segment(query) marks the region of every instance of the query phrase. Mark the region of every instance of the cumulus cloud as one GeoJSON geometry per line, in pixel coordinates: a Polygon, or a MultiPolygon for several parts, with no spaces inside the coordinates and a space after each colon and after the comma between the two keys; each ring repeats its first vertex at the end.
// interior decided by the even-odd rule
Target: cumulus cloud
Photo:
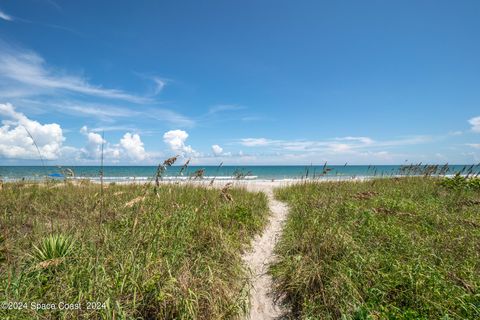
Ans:
{"type": "Polygon", "coordinates": [[[185,144],[186,141],[189,135],[186,131],[180,130],[170,130],[163,135],[163,139],[165,143],[169,146],[171,150],[182,155],[189,154],[194,154],[196,153],[191,146],[185,144]]]}
{"type": "Polygon", "coordinates": [[[120,141],[120,144],[129,158],[136,160],[144,160],[147,158],[147,154],[144,148],[144,145],[140,138],[139,134],[132,134],[127,132],[120,141]]]}
{"type": "Polygon", "coordinates": [[[139,135],[128,132],[121,138],[119,144],[111,144],[104,140],[101,135],[88,129],[85,125],[79,131],[87,137],[87,144],[80,150],[84,158],[91,159],[99,159],[101,156],[101,151],[102,143],[104,146],[104,158],[107,160],[111,160],[116,161],[123,158],[140,161],[148,158],[148,153],[144,150],[144,145],[139,135]]]}
{"type": "Polygon", "coordinates": [[[480,133],[480,116],[477,116],[479,117],[475,117],[468,120],[470,121],[468,121],[472,127],[472,131],[480,133]]]}
{"type": "Polygon", "coordinates": [[[64,139],[62,129],[57,123],[46,124],[42,124],[34,120],[27,118],[23,113],[17,112],[11,104],[6,104],[0,104],[0,116],[7,119],[2,121],[2,125],[0,128],[0,157],[18,159],[34,159],[39,157],[38,151],[43,159],[57,159],[60,153],[64,139]],[[39,149],[35,146],[35,142],[39,149]]]}
{"type": "Polygon", "coordinates": [[[218,156],[222,154],[223,150],[223,148],[216,144],[211,146],[212,151],[216,157],[217,156],[218,156]]]}
{"type": "Polygon", "coordinates": [[[90,132],[87,127],[88,126],[83,126],[80,131],[83,134],[87,137],[87,143],[85,147],[81,149],[81,151],[86,158],[91,159],[95,159],[100,158],[101,154],[101,149],[102,143],[105,144],[104,140],[100,134],[94,132],[90,132]]]}

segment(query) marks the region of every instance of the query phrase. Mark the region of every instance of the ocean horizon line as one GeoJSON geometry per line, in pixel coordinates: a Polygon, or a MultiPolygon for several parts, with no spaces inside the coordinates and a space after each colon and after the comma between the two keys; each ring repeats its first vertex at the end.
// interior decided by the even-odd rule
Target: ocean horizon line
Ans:
{"type": "MultiPolygon", "coordinates": [[[[354,167],[353,166],[361,167],[366,166],[374,167],[373,166],[381,167],[379,166],[410,166],[414,165],[427,166],[442,166],[446,165],[451,166],[480,166],[480,163],[438,163],[418,162],[420,163],[375,164],[336,164],[332,163],[306,164],[217,164],[219,165],[211,164],[193,164],[188,167],[261,167],[308,167],[312,166],[316,167],[331,166],[337,167],[346,166],[354,167]]],[[[53,165],[49,164],[43,165],[19,165],[1,164],[0,167],[102,167],[102,165],[84,164],[80,165],[72,164],[57,164],[53,165]]],[[[118,164],[120,165],[113,164],[103,165],[103,167],[156,167],[164,162],[160,162],[157,164],[140,165],[130,164],[118,164]]],[[[174,164],[170,167],[183,167],[185,164],[174,164]]]]}

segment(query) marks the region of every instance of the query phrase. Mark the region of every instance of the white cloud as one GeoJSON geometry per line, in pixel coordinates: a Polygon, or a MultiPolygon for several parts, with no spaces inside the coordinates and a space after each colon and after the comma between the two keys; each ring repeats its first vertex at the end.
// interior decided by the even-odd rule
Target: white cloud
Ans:
{"type": "Polygon", "coordinates": [[[332,143],[329,147],[329,151],[336,153],[350,153],[354,147],[354,146],[348,144],[342,143],[332,143]]]}
{"type": "Polygon", "coordinates": [[[104,145],[104,160],[110,160],[117,161],[121,159],[138,160],[136,161],[146,160],[149,156],[145,150],[144,145],[139,135],[128,132],[121,138],[119,144],[111,144],[104,140],[101,135],[90,130],[85,125],[79,131],[87,137],[87,144],[82,148],[80,150],[84,158],[89,159],[99,159],[101,156],[101,152],[102,142],[104,145]]]}
{"type": "MultiPolygon", "coordinates": [[[[156,120],[164,122],[171,126],[186,128],[195,126],[195,120],[171,110],[160,108],[152,95],[136,95],[121,90],[111,89],[96,85],[82,75],[75,75],[47,64],[41,56],[34,52],[13,46],[0,39],[0,97],[9,98],[11,102],[20,103],[24,109],[35,110],[39,113],[60,112],[76,118],[81,117],[90,119],[93,117],[101,121],[100,126],[104,123],[112,124],[121,122],[122,126],[127,126],[126,121],[142,122],[144,127],[149,126],[159,126],[156,120]]],[[[155,92],[160,92],[169,81],[158,77],[148,78],[153,81],[156,87],[155,92]]]]}
{"type": "Polygon", "coordinates": [[[469,119],[468,121],[471,125],[472,127],[472,131],[480,133],[480,116],[469,119]]]}
{"type": "Polygon", "coordinates": [[[80,131],[83,134],[87,137],[87,143],[85,147],[81,149],[82,154],[88,159],[96,159],[100,158],[101,154],[101,149],[102,143],[104,144],[106,143],[100,134],[92,132],[88,130],[87,126],[83,126],[80,131]]]}
{"type": "Polygon", "coordinates": [[[124,117],[132,117],[138,115],[136,111],[126,108],[119,107],[107,105],[85,103],[81,102],[69,101],[62,101],[56,104],[49,104],[60,111],[67,114],[78,116],[93,117],[101,119],[103,121],[111,121],[115,118],[124,117]]]}
{"type": "Polygon", "coordinates": [[[369,137],[359,136],[347,136],[343,137],[320,140],[276,140],[265,138],[247,138],[238,140],[237,143],[244,146],[260,148],[261,152],[251,155],[253,158],[249,159],[250,163],[254,164],[309,163],[319,163],[327,161],[330,163],[343,163],[347,162],[352,163],[387,163],[402,162],[406,159],[419,159],[419,157],[415,157],[401,153],[390,151],[409,145],[414,145],[427,143],[433,141],[433,138],[426,136],[409,136],[396,139],[379,141],[369,137]]]}
{"type": "Polygon", "coordinates": [[[167,109],[155,109],[145,112],[145,116],[155,119],[169,122],[170,124],[182,127],[192,127],[195,125],[195,121],[187,117],[167,109]]]}
{"type": "Polygon", "coordinates": [[[262,120],[262,117],[258,116],[246,116],[241,118],[241,121],[248,122],[258,121],[262,120]]]}
{"type": "Polygon", "coordinates": [[[43,124],[43,125],[36,121],[28,118],[22,113],[16,111],[12,104],[0,104],[0,116],[11,120],[2,120],[2,125],[0,128],[0,157],[19,159],[34,159],[39,158],[38,152],[40,152],[42,159],[57,159],[60,153],[64,139],[62,129],[57,123],[43,124]],[[39,150],[37,150],[32,137],[37,145],[39,150]]]}
{"type": "Polygon", "coordinates": [[[182,155],[187,154],[194,154],[196,153],[192,148],[191,146],[185,144],[186,140],[189,136],[187,132],[182,130],[170,130],[163,135],[163,139],[165,143],[169,146],[171,150],[178,153],[182,155]]]}
{"type": "Polygon", "coordinates": [[[121,131],[138,131],[138,129],[134,127],[130,126],[124,126],[118,125],[120,126],[103,126],[90,129],[93,132],[102,132],[121,131]]]}
{"type": "Polygon", "coordinates": [[[369,145],[374,143],[374,140],[368,137],[358,137],[346,136],[348,137],[336,138],[336,140],[343,141],[354,141],[359,142],[363,144],[369,145]]]}
{"type": "Polygon", "coordinates": [[[240,143],[245,146],[249,147],[266,146],[274,143],[275,141],[264,138],[244,138],[243,140],[242,138],[240,143]]]}
{"type": "Polygon", "coordinates": [[[240,139],[239,144],[250,147],[271,147],[275,149],[279,149],[291,151],[304,152],[317,151],[335,153],[350,153],[356,150],[379,148],[389,148],[398,146],[419,144],[431,141],[431,137],[421,136],[416,136],[392,140],[376,141],[368,137],[356,137],[349,136],[340,138],[321,140],[275,140],[264,138],[248,138],[240,139]]]}
{"type": "Polygon", "coordinates": [[[480,144],[467,144],[467,146],[469,146],[473,148],[480,149],[480,144]]]}
{"type": "Polygon", "coordinates": [[[0,19],[2,19],[8,21],[12,21],[14,20],[11,16],[0,10],[0,19]]]}
{"type": "Polygon", "coordinates": [[[459,136],[463,134],[463,132],[461,131],[450,131],[448,134],[448,135],[453,136],[459,136]]]}
{"type": "Polygon", "coordinates": [[[216,144],[211,146],[212,151],[216,157],[217,156],[218,156],[222,154],[223,150],[223,148],[216,144]]]}
{"type": "Polygon", "coordinates": [[[143,103],[152,102],[149,98],[133,95],[117,89],[109,89],[90,84],[85,78],[74,75],[69,75],[62,71],[56,70],[48,67],[42,57],[33,52],[15,49],[13,49],[2,41],[0,44],[0,80],[4,87],[7,85],[12,88],[17,88],[21,85],[26,86],[25,90],[20,92],[23,96],[28,92],[35,94],[49,92],[63,91],[90,96],[128,101],[135,103],[143,103]]]}
{"type": "Polygon", "coordinates": [[[220,104],[222,105],[218,105],[210,107],[209,110],[208,114],[212,115],[220,112],[229,111],[234,111],[241,110],[245,109],[245,107],[236,105],[224,104],[220,104]]]}
{"type": "Polygon", "coordinates": [[[152,79],[155,84],[154,95],[158,94],[162,91],[166,84],[166,80],[162,79],[158,77],[153,77],[152,79]]]}
{"type": "Polygon", "coordinates": [[[61,100],[57,102],[39,102],[32,100],[28,100],[29,103],[35,105],[47,105],[52,107],[57,111],[78,117],[94,117],[99,119],[104,122],[113,122],[119,118],[123,119],[128,118],[140,118],[144,119],[148,118],[167,122],[172,125],[184,127],[192,127],[195,125],[195,121],[185,116],[170,110],[161,108],[141,110],[107,104],[91,103],[81,101],[69,100],[61,100]]]}
{"type": "Polygon", "coordinates": [[[132,134],[128,132],[127,132],[120,141],[120,145],[122,146],[126,153],[128,157],[134,160],[145,160],[148,156],[146,152],[145,153],[144,145],[140,138],[141,137],[137,134],[132,134]]]}

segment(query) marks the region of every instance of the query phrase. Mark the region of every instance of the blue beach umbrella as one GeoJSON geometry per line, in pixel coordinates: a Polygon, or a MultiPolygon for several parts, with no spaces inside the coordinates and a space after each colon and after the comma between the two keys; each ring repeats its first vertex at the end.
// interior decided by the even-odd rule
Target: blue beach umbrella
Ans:
{"type": "Polygon", "coordinates": [[[54,178],[63,178],[64,176],[63,174],[57,173],[51,173],[53,174],[49,174],[48,176],[54,178]]]}

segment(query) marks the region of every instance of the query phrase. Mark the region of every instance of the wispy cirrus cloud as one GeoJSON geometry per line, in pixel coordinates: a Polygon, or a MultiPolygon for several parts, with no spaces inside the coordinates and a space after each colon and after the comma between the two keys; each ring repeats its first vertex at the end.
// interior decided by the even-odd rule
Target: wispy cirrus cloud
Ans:
{"type": "Polygon", "coordinates": [[[229,104],[218,104],[220,105],[216,105],[209,108],[208,114],[211,115],[226,111],[234,111],[246,109],[244,108],[246,107],[237,105],[229,104]]]}
{"type": "Polygon", "coordinates": [[[85,78],[75,75],[68,74],[63,71],[48,67],[43,58],[34,52],[16,49],[10,47],[2,42],[0,42],[2,48],[0,50],[0,82],[4,87],[4,91],[10,88],[17,88],[24,85],[24,91],[19,93],[23,96],[30,94],[32,95],[44,93],[65,92],[89,96],[126,101],[134,103],[141,104],[152,102],[151,98],[132,94],[116,89],[111,89],[92,84],[85,78]]]}
{"type": "Polygon", "coordinates": [[[197,118],[197,122],[210,123],[237,122],[239,121],[248,122],[264,120],[272,121],[272,118],[265,118],[245,111],[249,108],[243,105],[231,104],[215,104],[217,105],[210,106],[206,112],[198,117],[197,118]]]}
{"type": "Polygon", "coordinates": [[[163,90],[167,83],[167,80],[157,77],[153,77],[152,79],[155,85],[154,91],[154,95],[156,95],[160,93],[163,90]]]}
{"type": "Polygon", "coordinates": [[[146,95],[133,94],[122,90],[107,88],[97,85],[93,85],[87,78],[77,75],[73,75],[63,70],[49,66],[42,57],[35,52],[15,47],[6,43],[0,39],[0,98],[24,107],[32,106],[36,110],[45,112],[54,111],[76,117],[85,117],[111,123],[115,122],[119,119],[150,119],[152,123],[157,120],[167,123],[172,126],[189,128],[195,126],[195,120],[178,112],[160,107],[154,96],[164,89],[168,80],[158,77],[147,77],[155,86],[154,92],[146,95]]]}
{"type": "Polygon", "coordinates": [[[274,140],[263,138],[244,138],[240,140],[240,144],[244,146],[251,147],[265,146],[272,145],[276,145],[281,144],[286,141],[278,140],[274,140]]]}
{"type": "Polygon", "coordinates": [[[372,139],[368,137],[360,137],[346,136],[348,137],[337,138],[334,140],[343,141],[350,141],[359,142],[366,145],[370,145],[374,143],[375,141],[372,139]]]}
{"type": "Polygon", "coordinates": [[[145,112],[141,114],[145,116],[145,117],[149,117],[157,120],[166,121],[175,126],[185,127],[189,128],[195,126],[195,120],[191,119],[191,118],[178,113],[171,110],[158,108],[156,109],[149,109],[145,112]]]}
{"type": "Polygon", "coordinates": [[[14,18],[6,13],[0,9],[0,19],[7,21],[13,21],[14,19],[14,18]]]}
{"type": "Polygon", "coordinates": [[[428,142],[432,140],[432,138],[428,136],[414,136],[391,140],[377,141],[368,137],[358,137],[348,136],[346,137],[342,137],[323,140],[276,140],[264,138],[244,138],[239,140],[238,143],[247,147],[269,147],[275,150],[283,150],[299,152],[315,152],[338,153],[352,153],[358,150],[373,150],[381,148],[389,148],[399,146],[419,144],[428,142]]]}
{"type": "Polygon", "coordinates": [[[45,0],[46,3],[54,8],[59,11],[63,11],[62,10],[61,6],[54,1],[52,0],[45,0]]]}
{"type": "Polygon", "coordinates": [[[107,104],[88,102],[73,99],[67,100],[44,100],[24,99],[21,101],[23,106],[32,106],[35,108],[46,107],[61,113],[77,117],[83,117],[93,119],[97,119],[103,122],[110,123],[116,122],[119,119],[124,120],[126,119],[138,121],[148,119],[165,122],[173,126],[188,128],[195,126],[195,121],[189,117],[183,115],[169,109],[148,107],[149,108],[136,108],[124,107],[112,104],[107,104]]]}

